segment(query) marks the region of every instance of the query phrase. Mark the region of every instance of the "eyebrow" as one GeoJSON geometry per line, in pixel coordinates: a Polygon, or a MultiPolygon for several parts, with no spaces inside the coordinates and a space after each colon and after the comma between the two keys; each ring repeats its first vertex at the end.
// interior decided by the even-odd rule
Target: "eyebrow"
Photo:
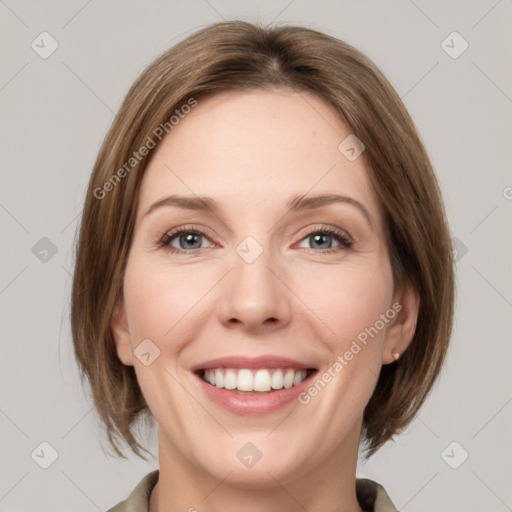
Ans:
{"type": "MultiPolygon", "coordinates": [[[[339,203],[348,204],[354,206],[361,212],[372,228],[374,227],[374,223],[370,214],[364,205],[358,201],[350,197],[336,194],[323,194],[312,196],[307,196],[307,194],[298,194],[293,196],[287,201],[285,212],[283,216],[289,213],[303,210],[316,209],[330,204],[339,203]]],[[[173,206],[185,209],[197,211],[210,211],[215,214],[221,209],[217,201],[210,197],[204,196],[187,196],[171,195],[160,200],[152,204],[145,212],[144,217],[149,215],[152,212],[162,207],[169,206],[173,206]]]]}

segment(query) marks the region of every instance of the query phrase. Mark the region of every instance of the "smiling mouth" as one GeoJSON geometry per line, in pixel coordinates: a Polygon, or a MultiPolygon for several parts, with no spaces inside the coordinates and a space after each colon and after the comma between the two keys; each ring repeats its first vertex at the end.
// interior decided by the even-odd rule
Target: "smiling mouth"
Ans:
{"type": "Polygon", "coordinates": [[[258,369],[236,368],[213,368],[196,371],[202,380],[214,387],[240,393],[268,393],[291,388],[300,384],[313,375],[317,370],[312,368],[308,369],[278,368],[273,368],[269,369],[265,368],[258,369]]]}

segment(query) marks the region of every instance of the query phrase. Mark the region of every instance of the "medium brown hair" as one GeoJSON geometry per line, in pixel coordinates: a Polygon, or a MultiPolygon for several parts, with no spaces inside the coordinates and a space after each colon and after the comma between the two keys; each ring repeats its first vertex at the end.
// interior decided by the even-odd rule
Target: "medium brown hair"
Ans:
{"type": "Polygon", "coordinates": [[[184,105],[220,91],[258,89],[276,90],[285,88],[314,94],[333,108],[340,118],[365,145],[364,158],[384,216],[389,253],[395,285],[412,282],[419,292],[420,306],[414,338],[399,361],[383,366],[374,392],[364,411],[362,436],[368,456],[409,424],[429,393],[440,371],[448,345],[452,323],[454,295],[453,260],[449,233],[440,192],[431,164],[413,123],[396,91],[370,60],[347,43],[314,30],[293,26],[263,27],[240,21],[230,21],[211,25],[193,34],[166,52],[150,64],[130,88],[103,142],[93,169],[85,201],[77,250],[72,292],[71,317],[73,342],[82,380],[88,379],[97,413],[105,426],[110,444],[119,456],[125,457],[116,444],[124,440],[136,455],[144,458],[139,449],[146,451],[133,435],[132,427],[136,419],[151,415],[138,384],[134,368],[122,364],[117,355],[110,325],[114,306],[122,291],[123,276],[133,234],[140,184],[153,151],[142,157],[137,152],[151,140],[159,142],[155,134],[184,105]]]}

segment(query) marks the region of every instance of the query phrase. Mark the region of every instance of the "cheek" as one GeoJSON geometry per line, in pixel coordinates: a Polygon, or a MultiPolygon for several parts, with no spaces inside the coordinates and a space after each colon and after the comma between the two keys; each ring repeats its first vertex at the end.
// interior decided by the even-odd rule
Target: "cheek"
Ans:
{"type": "MultiPolygon", "coordinates": [[[[132,343],[137,343],[138,338],[148,338],[153,340],[162,348],[163,339],[173,339],[173,332],[182,329],[187,322],[188,317],[210,286],[204,279],[199,279],[198,273],[172,267],[164,262],[156,264],[149,264],[135,254],[133,258],[127,265],[124,284],[125,300],[132,343]]],[[[177,347],[176,342],[179,343],[179,339],[174,338],[173,345],[177,347]]]]}
{"type": "MultiPolygon", "coordinates": [[[[309,307],[318,317],[318,323],[323,323],[326,334],[325,341],[329,343],[331,350],[337,353],[346,349],[350,342],[375,324],[391,305],[393,290],[393,283],[390,269],[385,259],[372,265],[348,264],[336,269],[332,267],[319,273],[311,272],[307,283],[300,282],[301,296],[307,297],[306,303],[309,307]]],[[[385,332],[379,322],[381,334],[385,332]]]]}
{"type": "Polygon", "coordinates": [[[317,275],[317,283],[322,285],[323,294],[314,294],[315,311],[328,328],[328,334],[322,338],[322,343],[328,354],[322,367],[311,384],[299,397],[299,402],[307,407],[312,407],[319,422],[323,420],[325,439],[331,439],[333,443],[339,437],[339,433],[348,430],[357,415],[361,414],[375,388],[382,362],[382,347],[387,327],[394,316],[389,314],[393,295],[393,283],[390,269],[386,266],[385,262],[374,266],[368,265],[363,268],[346,266],[341,272],[332,272],[323,279],[317,275]]]}
{"type": "Polygon", "coordinates": [[[194,335],[187,327],[192,322],[196,323],[194,306],[205,292],[204,287],[191,286],[191,277],[164,264],[159,263],[151,265],[135,252],[127,265],[124,283],[125,304],[132,347],[135,352],[134,367],[141,390],[157,423],[167,425],[174,439],[180,439],[186,429],[184,419],[197,415],[197,411],[188,403],[182,387],[179,383],[182,379],[179,364],[180,353],[194,335]],[[147,364],[137,357],[137,348],[142,341],[150,339],[152,343],[144,345],[150,353],[151,362],[147,364]]]}
{"type": "MultiPolygon", "coordinates": [[[[317,333],[312,333],[329,345],[332,352],[344,351],[351,341],[375,323],[391,304],[393,285],[390,268],[386,258],[373,257],[337,265],[304,264],[290,265],[283,272],[290,291],[277,284],[282,293],[288,294],[290,304],[292,325],[306,323],[317,333]]],[[[144,260],[143,255],[134,253],[128,263],[125,275],[125,297],[129,327],[134,348],[144,339],[148,338],[154,341],[161,350],[178,352],[208,315],[208,310],[229,293],[220,293],[219,279],[225,271],[204,266],[173,266],[164,259],[151,263],[144,260]]]]}

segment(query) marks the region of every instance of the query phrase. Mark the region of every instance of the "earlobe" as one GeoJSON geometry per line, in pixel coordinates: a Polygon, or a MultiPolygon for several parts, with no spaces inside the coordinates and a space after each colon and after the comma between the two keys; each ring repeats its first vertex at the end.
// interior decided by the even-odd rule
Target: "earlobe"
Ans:
{"type": "Polygon", "coordinates": [[[395,300],[393,304],[393,309],[398,312],[392,324],[387,328],[383,349],[382,364],[389,364],[398,361],[412,341],[416,330],[416,326],[420,303],[419,292],[411,283],[403,286],[399,292],[395,296],[395,300]]]}
{"type": "Polygon", "coordinates": [[[110,326],[116,347],[118,357],[123,364],[127,366],[133,366],[133,354],[131,344],[130,333],[129,333],[124,304],[122,297],[116,301],[113,313],[111,317],[110,326]]]}

